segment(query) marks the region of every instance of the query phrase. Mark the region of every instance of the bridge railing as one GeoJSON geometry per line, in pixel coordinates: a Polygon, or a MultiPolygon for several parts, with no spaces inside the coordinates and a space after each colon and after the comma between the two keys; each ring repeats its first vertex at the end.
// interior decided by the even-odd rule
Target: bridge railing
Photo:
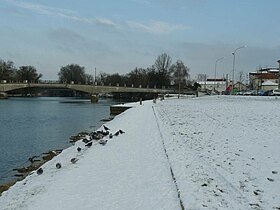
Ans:
{"type": "Polygon", "coordinates": [[[60,81],[56,80],[45,80],[33,81],[23,80],[19,81],[5,80],[1,80],[0,83],[3,84],[68,84],[75,85],[73,84],[80,85],[85,85],[102,86],[121,87],[141,88],[154,89],[172,89],[171,87],[167,87],[163,86],[160,88],[155,85],[151,86],[147,85],[148,86],[141,85],[143,84],[137,85],[131,84],[127,85],[126,83],[120,84],[121,83],[114,84],[114,85],[110,83],[106,84],[102,82],[100,83],[94,82],[96,83],[88,83],[84,84],[80,83],[74,83],[74,81],[67,83],[66,82],[62,83],[60,81]]]}

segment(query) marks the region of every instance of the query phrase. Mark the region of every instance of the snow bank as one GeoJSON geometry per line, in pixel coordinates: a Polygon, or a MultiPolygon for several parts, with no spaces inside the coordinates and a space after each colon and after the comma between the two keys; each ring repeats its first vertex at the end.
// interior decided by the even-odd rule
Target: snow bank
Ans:
{"type": "Polygon", "coordinates": [[[168,210],[173,209],[178,209],[179,205],[175,186],[173,185],[168,163],[165,157],[161,142],[158,137],[159,133],[151,107],[151,102],[145,102],[143,106],[139,106],[131,109],[120,115],[116,116],[114,120],[105,124],[113,134],[121,128],[126,133],[115,136],[111,139],[107,138],[108,142],[105,146],[95,143],[91,148],[85,148],[84,143],[80,141],[76,145],[69,148],[43,166],[44,173],[41,176],[34,173],[12,187],[0,197],[0,202],[1,210],[22,209],[34,210],[65,209],[65,210],[90,209],[106,210],[111,209],[164,209],[168,210]],[[62,163],[62,168],[58,170],[55,166],[57,162],[62,163]],[[79,159],[74,165],[69,161],[73,158],[79,159]],[[81,147],[83,151],[77,152],[77,147],[81,147]]]}
{"type": "Polygon", "coordinates": [[[162,209],[170,210],[181,209],[180,200],[185,209],[280,209],[280,155],[279,151],[280,147],[280,113],[278,109],[280,101],[274,97],[244,97],[217,96],[209,97],[182,99],[166,99],[155,104],[150,101],[144,101],[142,106],[136,104],[131,108],[106,124],[112,133],[120,129],[125,130],[124,134],[115,136],[111,139],[107,138],[108,142],[104,147],[97,142],[90,148],[86,148],[81,140],[66,150],[43,166],[44,173],[40,175],[33,173],[24,180],[18,183],[0,197],[0,204],[1,210],[22,209],[34,210],[61,209],[96,209],[100,210],[117,209],[124,210],[139,209],[143,210],[162,209]],[[70,158],[79,158],[75,165],[70,162],[70,158]],[[62,169],[56,169],[55,165],[59,161],[62,165],[62,169]],[[83,151],[77,152],[77,147],[81,147],[83,151]]]}

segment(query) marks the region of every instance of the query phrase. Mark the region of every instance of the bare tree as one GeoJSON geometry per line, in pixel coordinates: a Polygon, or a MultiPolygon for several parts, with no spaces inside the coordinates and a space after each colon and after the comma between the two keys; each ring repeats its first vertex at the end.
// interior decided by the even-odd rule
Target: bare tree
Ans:
{"type": "Polygon", "coordinates": [[[175,85],[178,85],[179,94],[178,97],[179,98],[181,90],[181,85],[186,85],[186,80],[189,76],[189,68],[185,66],[183,62],[181,60],[177,60],[175,64],[174,64],[170,67],[170,71],[172,74],[174,79],[175,85]]]}
{"type": "Polygon", "coordinates": [[[160,55],[159,55],[155,62],[155,66],[156,70],[158,70],[160,72],[164,72],[168,71],[171,65],[172,61],[171,57],[168,54],[164,53],[160,55]]]}
{"type": "Polygon", "coordinates": [[[243,83],[245,80],[245,73],[243,71],[239,71],[241,72],[238,72],[238,76],[239,82],[243,83]]]}
{"type": "Polygon", "coordinates": [[[158,76],[158,86],[160,87],[171,84],[170,83],[170,73],[169,71],[172,61],[171,57],[168,54],[164,53],[160,55],[159,55],[155,62],[154,67],[157,72],[158,76]]]}
{"type": "Polygon", "coordinates": [[[241,72],[238,72],[238,80],[239,78],[238,90],[241,91],[242,87],[241,88],[241,83],[244,83],[245,79],[245,73],[243,71],[239,71],[241,72]]]}
{"type": "Polygon", "coordinates": [[[207,77],[207,75],[205,74],[198,74],[197,76],[197,80],[198,82],[202,82],[206,81],[207,77]]]}

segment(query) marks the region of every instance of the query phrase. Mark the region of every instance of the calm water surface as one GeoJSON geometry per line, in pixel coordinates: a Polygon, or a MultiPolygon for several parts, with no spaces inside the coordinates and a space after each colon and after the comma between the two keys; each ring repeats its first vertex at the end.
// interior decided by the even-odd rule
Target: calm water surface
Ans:
{"type": "Polygon", "coordinates": [[[10,180],[13,174],[11,169],[19,167],[26,163],[29,157],[56,149],[63,149],[70,146],[69,137],[83,131],[90,131],[102,125],[101,119],[105,119],[110,117],[109,108],[111,104],[121,103],[111,100],[101,100],[96,104],[92,104],[89,100],[69,98],[41,97],[37,98],[10,98],[7,100],[0,100],[0,184],[10,180]]]}

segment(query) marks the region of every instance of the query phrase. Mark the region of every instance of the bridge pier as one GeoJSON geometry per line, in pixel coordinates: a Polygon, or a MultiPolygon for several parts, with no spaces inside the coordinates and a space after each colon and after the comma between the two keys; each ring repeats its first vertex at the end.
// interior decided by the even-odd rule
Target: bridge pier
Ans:
{"type": "Polygon", "coordinates": [[[5,92],[0,92],[0,99],[8,99],[8,94],[5,92]]]}

